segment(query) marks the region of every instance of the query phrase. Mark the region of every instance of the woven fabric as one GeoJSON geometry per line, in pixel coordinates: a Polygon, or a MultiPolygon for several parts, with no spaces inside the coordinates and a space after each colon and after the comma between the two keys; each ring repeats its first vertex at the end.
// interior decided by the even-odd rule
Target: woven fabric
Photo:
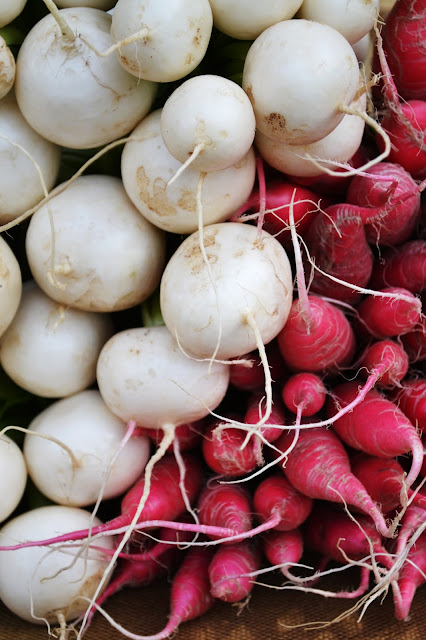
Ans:
{"type": "MultiPolygon", "coordinates": [[[[309,640],[396,640],[425,640],[426,634],[422,620],[422,613],[426,603],[426,588],[419,590],[414,599],[410,620],[403,622],[396,621],[394,617],[391,591],[383,602],[376,601],[369,606],[362,620],[358,622],[355,614],[325,628],[307,631],[302,628],[290,629],[284,627],[317,621],[330,621],[344,612],[355,603],[351,600],[335,600],[316,595],[290,591],[282,591],[258,586],[244,607],[217,602],[212,610],[199,619],[183,624],[174,638],[178,640],[273,640],[277,639],[290,640],[303,637],[309,640]]],[[[164,582],[142,589],[132,589],[121,592],[108,601],[105,608],[115,620],[134,633],[148,635],[160,631],[166,622],[168,613],[169,583],[164,582]]],[[[46,627],[29,624],[18,619],[0,605],[0,640],[49,640],[46,627]]],[[[123,636],[98,614],[85,636],[85,640],[122,640],[123,636]]],[[[339,578],[339,582],[330,583],[338,590],[349,587],[345,579],[339,578]]]]}

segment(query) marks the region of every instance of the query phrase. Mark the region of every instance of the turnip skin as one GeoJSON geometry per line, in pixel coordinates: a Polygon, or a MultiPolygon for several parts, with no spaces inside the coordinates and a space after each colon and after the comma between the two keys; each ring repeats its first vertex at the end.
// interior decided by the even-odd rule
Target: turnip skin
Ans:
{"type": "Polygon", "coordinates": [[[298,15],[301,18],[316,21],[320,23],[327,24],[338,31],[353,45],[366,35],[373,27],[378,17],[380,8],[380,0],[349,0],[343,3],[339,0],[304,0],[298,15]]]}
{"type": "Polygon", "coordinates": [[[15,71],[16,67],[15,60],[11,51],[2,37],[0,35],[0,72],[1,70],[0,79],[0,99],[5,97],[12,87],[15,79],[15,71]]]}
{"type": "Polygon", "coordinates": [[[155,429],[172,425],[177,426],[185,422],[198,420],[204,417],[221,402],[227,389],[229,380],[229,366],[216,362],[209,371],[209,362],[198,362],[181,351],[177,343],[165,326],[149,328],[135,328],[115,334],[105,345],[100,354],[97,367],[97,380],[102,397],[109,409],[123,421],[135,420],[138,425],[148,428],[155,429]]]}
{"type": "Polygon", "coordinates": [[[4,239],[0,236],[0,332],[0,337],[4,334],[12,321],[17,311],[21,299],[22,289],[22,278],[19,264],[14,254],[4,239]]]}
{"type": "Polygon", "coordinates": [[[247,40],[253,40],[259,36],[266,28],[280,21],[291,19],[296,13],[302,4],[302,0],[268,0],[261,2],[253,2],[253,0],[240,0],[229,2],[229,0],[209,0],[212,8],[214,25],[217,29],[236,39],[247,40]]]}
{"type": "Polygon", "coordinates": [[[0,436],[0,522],[2,522],[10,516],[18,505],[23,495],[26,486],[27,478],[27,469],[23,455],[16,443],[4,434],[0,436]]]}
{"type": "MultiPolygon", "coordinates": [[[[17,75],[15,85],[17,101],[24,116],[31,126],[43,137],[62,146],[79,149],[104,145],[128,133],[144,116],[150,109],[156,90],[156,84],[138,80],[123,70],[114,55],[100,57],[78,38],[71,43],[60,35],[60,29],[53,16],[49,14],[39,21],[27,35],[21,47],[17,60],[17,75]]],[[[111,45],[110,29],[111,16],[97,9],[78,7],[67,9],[61,9],[61,13],[74,33],[84,36],[86,40],[102,52],[111,45]]]]}
{"type": "MultiPolygon", "coordinates": [[[[42,547],[0,552],[0,599],[14,613],[25,620],[38,624],[45,624],[44,618],[52,622],[58,622],[58,613],[63,613],[66,620],[75,619],[84,612],[87,606],[86,599],[78,599],[79,594],[86,598],[92,596],[102,575],[108,561],[97,552],[90,552],[88,559],[83,555],[71,566],[72,556],[78,552],[78,548],[68,549],[65,554],[61,551],[50,552],[42,547]],[[35,618],[31,612],[31,595],[34,609],[35,618]],[[65,571],[55,575],[63,567],[69,567],[65,571]]],[[[54,505],[32,510],[9,521],[1,530],[2,540],[12,542],[55,535],[59,532],[66,532],[89,526],[92,517],[89,512],[79,509],[54,505]]],[[[97,540],[97,545],[110,550],[113,546],[113,541],[110,536],[97,540]]],[[[93,525],[97,526],[101,522],[95,517],[93,525]]]]}
{"type": "Polygon", "coordinates": [[[359,73],[357,60],[352,48],[345,38],[331,27],[306,20],[290,20],[278,23],[268,28],[258,37],[250,48],[245,61],[242,84],[250,99],[255,113],[257,129],[271,139],[289,144],[309,144],[327,136],[340,123],[344,115],[340,107],[347,107],[352,103],[359,85],[359,73]]]}
{"type": "Polygon", "coordinates": [[[13,220],[29,208],[37,204],[44,196],[43,186],[33,163],[25,153],[10,142],[17,144],[27,151],[40,168],[47,190],[53,188],[59,169],[61,155],[59,147],[40,136],[27,122],[20,111],[12,91],[0,101],[0,223],[3,224],[13,220]]]}
{"type": "Polygon", "coordinates": [[[160,301],[163,318],[171,333],[177,336],[182,346],[199,357],[206,358],[211,357],[217,346],[220,322],[222,326],[221,338],[216,355],[220,359],[234,358],[250,352],[258,346],[254,333],[247,320],[250,313],[259,329],[262,341],[267,344],[280,332],[287,319],[292,301],[292,278],[290,264],[286,253],[278,241],[264,231],[260,237],[254,226],[237,223],[222,223],[208,226],[204,231],[204,242],[213,280],[218,283],[216,291],[200,250],[200,240],[198,232],[191,235],[182,243],[170,260],[163,274],[160,289],[160,301]]]}
{"type": "Polygon", "coordinates": [[[68,188],[38,210],[32,218],[27,232],[26,243],[27,256],[34,278],[47,295],[58,302],[85,311],[113,312],[129,308],[145,300],[159,284],[165,261],[165,234],[141,217],[128,198],[120,180],[111,176],[89,175],[82,176],[68,188]],[[52,279],[52,234],[50,211],[53,217],[55,247],[53,257],[55,278],[59,285],[52,279]]]}
{"type": "Polygon", "coordinates": [[[145,437],[131,438],[119,455],[112,468],[110,466],[113,457],[119,448],[125,433],[125,425],[108,410],[97,390],[87,390],[57,401],[34,418],[29,427],[31,431],[52,436],[69,447],[74,454],[77,465],[75,466],[68,453],[53,442],[30,434],[26,435],[24,443],[24,453],[27,466],[33,482],[44,495],[56,503],[68,506],[81,507],[96,503],[101,488],[103,488],[103,499],[110,499],[123,494],[141,475],[149,457],[149,440],[145,437]],[[103,483],[108,474],[108,478],[104,489],[103,483]]]}
{"type": "MultiPolygon", "coordinates": [[[[161,135],[160,125],[161,119],[161,110],[156,110],[143,119],[133,132],[134,139],[130,140],[125,144],[122,155],[122,169],[123,183],[127,193],[135,206],[145,218],[158,227],[172,233],[193,233],[198,227],[196,205],[197,185],[201,174],[190,166],[171,185],[166,184],[182,164],[168,152],[161,135]]],[[[201,196],[203,223],[206,225],[224,221],[248,199],[255,181],[255,158],[253,149],[250,149],[246,156],[233,166],[223,170],[210,172],[205,176],[201,196]]]]}
{"type": "Polygon", "coordinates": [[[95,381],[96,361],[101,349],[112,333],[111,319],[108,315],[90,313],[64,307],[50,299],[39,289],[33,281],[29,281],[24,284],[21,304],[12,322],[0,340],[0,362],[5,371],[19,386],[36,395],[49,398],[59,398],[73,394],[90,386],[95,381]]]}
{"type": "Polygon", "coordinates": [[[0,8],[0,28],[5,26],[12,22],[22,11],[24,8],[27,0],[2,0],[0,8]]]}

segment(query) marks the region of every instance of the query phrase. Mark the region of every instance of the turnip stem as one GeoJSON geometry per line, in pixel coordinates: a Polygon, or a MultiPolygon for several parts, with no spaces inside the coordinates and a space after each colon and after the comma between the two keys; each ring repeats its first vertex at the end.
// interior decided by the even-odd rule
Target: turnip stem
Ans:
{"type": "Polygon", "coordinates": [[[69,42],[73,42],[76,40],[76,36],[71,29],[53,0],[43,0],[46,6],[58,24],[61,30],[62,36],[69,42]]]}

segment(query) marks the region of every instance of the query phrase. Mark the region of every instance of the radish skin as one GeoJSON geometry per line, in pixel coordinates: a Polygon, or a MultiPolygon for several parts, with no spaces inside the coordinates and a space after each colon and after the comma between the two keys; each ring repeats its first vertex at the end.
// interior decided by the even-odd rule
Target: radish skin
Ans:
{"type": "Polygon", "coordinates": [[[281,475],[276,474],[270,476],[262,481],[255,490],[253,497],[253,507],[257,517],[262,522],[267,522],[274,516],[279,515],[280,519],[278,524],[273,528],[278,531],[289,531],[297,528],[305,521],[312,509],[313,503],[310,498],[296,490],[288,480],[281,475]]]}
{"type": "Polygon", "coordinates": [[[209,565],[209,578],[211,586],[211,594],[222,601],[234,603],[242,600],[250,594],[254,585],[250,576],[243,575],[257,570],[260,566],[260,554],[249,542],[241,542],[234,544],[219,548],[215,553],[209,565]]]}

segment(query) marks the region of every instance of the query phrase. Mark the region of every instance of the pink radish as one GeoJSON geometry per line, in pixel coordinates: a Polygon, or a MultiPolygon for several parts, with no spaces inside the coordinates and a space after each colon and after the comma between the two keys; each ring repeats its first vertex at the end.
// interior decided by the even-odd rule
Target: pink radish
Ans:
{"type": "Polygon", "coordinates": [[[324,405],[326,394],[326,390],[320,377],[311,373],[300,373],[292,376],[287,380],[282,389],[282,397],[287,408],[295,414],[299,406],[301,408],[301,415],[306,416],[311,416],[320,411],[324,405]]]}
{"type": "MultiPolygon", "coordinates": [[[[377,380],[376,384],[382,387],[392,388],[400,385],[401,382],[408,372],[409,364],[408,355],[398,343],[390,340],[384,340],[370,344],[362,355],[360,362],[360,366],[365,368],[367,372],[374,371],[379,371],[380,367],[386,363],[386,368],[377,380]]],[[[362,373],[365,378],[365,373],[363,369],[362,373]]]]}
{"type": "Polygon", "coordinates": [[[289,481],[280,474],[274,474],[265,479],[259,484],[254,493],[253,500],[253,507],[258,519],[262,522],[269,522],[273,516],[279,516],[279,521],[274,528],[279,531],[286,531],[294,529],[298,527],[305,521],[312,509],[312,500],[295,489],[289,481]]]}
{"type": "Polygon", "coordinates": [[[395,298],[375,296],[372,295],[365,298],[358,307],[358,313],[363,329],[376,338],[383,338],[397,336],[408,333],[414,329],[415,325],[419,322],[421,313],[421,305],[419,300],[406,289],[397,287],[386,288],[380,289],[380,293],[392,293],[396,294],[395,298]],[[403,294],[404,298],[397,298],[398,294],[403,294]]]}
{"type": "Polygon", "coordinates": [[[403,382],[402,388],[398,390],[393,394],[392,399],[398,406],[416,428],[421,430],[422,432],[426,432],[426,378],[407,380],[403,382]]]}
{"type": "Polygon", "coordinates": [[[215,553],[209,566],[209,578],[211,585],[211,594],[218,599],[228,602],[237,602],[247,597],[250,593],[254,585],[253,578],[242,574],[250,573],[260,568],[260,555],[257,549],[249,542],[242,542],[219,548],[215,553]]]}
{"type": "MultiPolygon", "coordinates": [[[[199,499],[197,510],[199,519],[201,524],[209,525],[231,529],[238,533],[244,533],[250,530],[252,526],[251,503],[249,495],[246,489],[238,485],[228,484],[230,485],[214,483],[207,486],[202,492],[199,499]]],[[[218,539],[218,536],[210,536],[214,539],[218,539]]]]}
{"type": "Polygon", "coordinates": [[[411,291],[413,294],[422,292],[426,287],[426,241],[421,239],[417,239],[405,243],[395,248],[389,249],[385,249],[379,260],[375,263],[370,284],[371,288],[378,289],[386,287],[401,287],[411,291]]]}

